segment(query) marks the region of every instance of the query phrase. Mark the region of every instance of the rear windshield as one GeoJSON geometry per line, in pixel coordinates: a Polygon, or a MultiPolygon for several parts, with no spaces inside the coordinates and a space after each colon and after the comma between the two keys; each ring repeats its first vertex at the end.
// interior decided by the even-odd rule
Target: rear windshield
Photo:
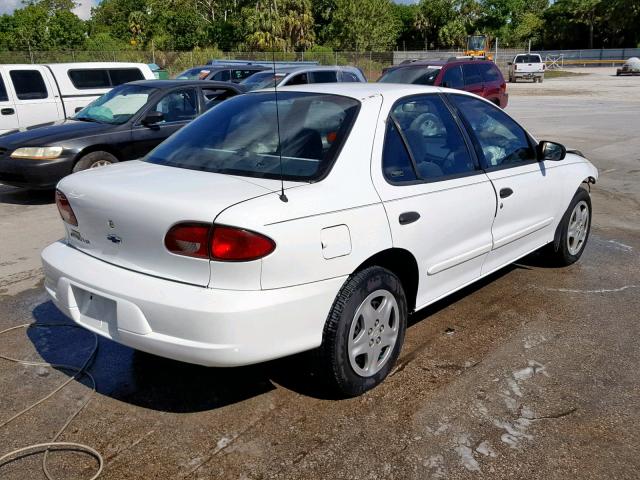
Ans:
{"type": "Polygon", "coordinates": [[[440,71],[441,67],[405,67],[401,68],[398,68],[387,71],[379,80],[379,82],[388,83],[419,84],[422,85],[433,85],[437,76],[440,71]]]}
{"type": "Polygon", "coordinates": [[[139,68],[124,68],[110,69],[88,68],[86,69],[76,69],[68,71],[68,75],[75,88],[82,89],[108,88],[132,81],[141,80],[145,79],[139,68]]]}
{"type": "Polygon", "coordinates": [[[520,55],[516,57],[515,63],[540,63],[541,59],[539,55],[520,55]]]}
{"type": "Polygon", "coordinates": [[[147,155],[146,161],[157,164],[196,170],[244,176],[301,181],[312,181],[321,179],[329,171],[350,131],[358,112],[360,104],[357,100],[335,95],[294,92],[277,92],[277,111],[276,106],[276,92],[258,92],[232,98],[215,107],[182,129],[147,155]],[[280,142],[278,132],[278,116],[279,120],[280,142]]]}

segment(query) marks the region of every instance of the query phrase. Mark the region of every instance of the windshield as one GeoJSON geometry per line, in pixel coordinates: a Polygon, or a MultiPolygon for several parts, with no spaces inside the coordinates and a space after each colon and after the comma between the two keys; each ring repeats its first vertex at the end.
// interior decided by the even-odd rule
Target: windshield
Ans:
{"type": "Polygon", "coordinates": [[[276,112],[275,92],[259,92],[235,97],[220,104],[182,129],[147,155],[145,161],[157,164],[203,171],[254,177],[303,181],[312,181],[323,177],[330,169],[355,120],[360,105],[357,100],[335,95],[294,92],[277,92],[281,142],[278,141],[278,126],[276,112]]]}
{"type": "Polygon", "coordinates": [[[485,48],[486,38],[483,36],[471,36],[469,39],[469,47],[467,47],[471,50],[477,51],[484,50],[485,48]]]}
{"type": "Polygon", "coordinates": [[[178,75],[175,79],[193,80],[197,80],[201,79],[205,77],[209,74],[211,70],[204,67],[197,67],[185,71],[178,75]]]}
{"type": "Polygon", "coordinates": [[[96,99],[73,117],[73,119],[93,122],[115,124],[122,124],[126,122],[138,112],[145,105],[155,89],[147,86],[133,85],[126,84],[112,89],[107,93],[96,99]]]}
{"type": "Polygon", "coordinates": [[[275,86],[276,78],[278,82],[284,78],[285,74],[275,74],[271,71],[263,71],[265,72],[256,73],[247,78],[240,83],[248,88],[249,91],[254,90],[265,88],[271,88],[275,86]]]}
{"type": "Polygon", "coordinates": [[[396,83],[428,85],[433,85],[436,78],[442,67],[436,67],[432,66],[426,67],[403,67],[389,70],[377,81],[385,83],[396,83]]]}

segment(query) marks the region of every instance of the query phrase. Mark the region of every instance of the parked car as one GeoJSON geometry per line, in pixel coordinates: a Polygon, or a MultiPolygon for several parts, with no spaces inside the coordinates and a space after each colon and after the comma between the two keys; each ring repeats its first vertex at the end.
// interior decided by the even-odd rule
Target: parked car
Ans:
{"type": "Polygon", "coordinates": [[[150,63],[148,64],[147,64],[153,73],[154,74],[154,78],[157,79],[164,80],[169,79],[169,72],[165,69],[154,63],[150,63]]]}
{"type": "Polygon", "coordinates": [[[595,183],[598,171],[586,158],[550,141],[537,141],[499,107],[467,92],[414,85],[358,84],[321,84],[254,92],[230,99],[199,118],[138,161],[71,175],[60,182],[56,195],[67,236],[42,251],[46,290],[60,310],[81,326],[130,347],[186,362],[223,367],[251,364],[317,348],[328,383],[346,395],[358,395],[380,383],[392,369],[404,340],[408,313],[420,309],[538,249],[561,266],[577,261],[585,249],[591,221],[591,199],[583,182],[595,183]]]}
{"type": "Polygon", "coordinates": [[[165,80],[149,80],[128,83],[115,88],[92,103],[72,118],[0,136],[0,182],[7,184],[32,188],[52,188],[62,178],[70,173],[142,157],[161,142],[203,112],[220,102],[241,92],[239,86],[225,82],[208,82],[165,80]]]}
{"type": "Polygon", "coordinates": [[[482,96],[502,108],[506,108],[508,101],[508,95],[506,91],[506,84],[500,70],[492,61],[462,58],[453,58],[446,60],[423,60],[399,65],[386,69],[378,82],[385,83],[404,83],[439,86],[463,90],[482,96]]]}
{"type": "Polygon", "coordinates": [[[290,85],[296,85],[318,83],[366,82],[366,79],[361,70],[355,67],[341,66],[311,66],[307,67],[287,67],[272,69],[256,73],[240,83],[249,91],[264,88],[273,88],[275,84],[279,87],[290,85]]]}
{"type": "Polygon", "coordinates": [[[508,63],[509,69],[509,82],[515,83],[519,79],[530,79],[534,82],[542,83],[544,79],[544,75],[546,66],[539,54],[529,54],[519,54],[514,57],[512,61],[508,63]]]}
{"type": "Polygon", "coordinates": [[[0,134],[37,124],[64,119],[72,115],[115,86],[134,80],[153,79],[155,75],[146,64],[109,62],[89,62],[85,63],[68,63],[35,65],[31,64],[19,65],[0,65],[0,134]]]}
{"type": "Polygon", "coordinates": [[[260,71],[268,70],[268,68],[260,65],[229,65],[223,66],[219,65],[213,66],[212,65],[195,67],[187,70],[178,75],[175,79],[202,80],[229,81],[239,83],[246,78],[260,71]]]}
{"type": "Polygon", "coordinates": [[[624,75],[633,75],[640,74],[640,58],[636,57],[631,57],[625,62],[621,68],[617,69],[616,74],[617,76],[624,75]]]}

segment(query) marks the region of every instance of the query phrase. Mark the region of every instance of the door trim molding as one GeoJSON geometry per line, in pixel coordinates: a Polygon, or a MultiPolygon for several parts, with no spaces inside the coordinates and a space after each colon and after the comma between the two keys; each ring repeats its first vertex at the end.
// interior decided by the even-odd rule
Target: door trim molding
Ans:
{"type": "Polygon", "coordinates": [[[427,269],[427,275],[434,275],[468,261],[490,252],[492,249],[492,244],[487,244],[469,251],[433,265],[427,269]]]}
{"type": "Polygon", "coordinates": [[[555,217],[550,217],[546,219],[503,237],[497,240],[494,240],[493,250],[494,250],[513,242],[525,236],[540,230],[544,228],[552,223],[555,217]]]}

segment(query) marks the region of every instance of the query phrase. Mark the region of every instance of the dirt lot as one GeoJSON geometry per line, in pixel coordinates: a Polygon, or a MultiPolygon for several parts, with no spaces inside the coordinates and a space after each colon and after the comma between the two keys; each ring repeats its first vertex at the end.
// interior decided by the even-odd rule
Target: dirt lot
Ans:
{"type": "MultiPolygon", "coordinates": [[[[102,478],[283,479],[336,478],[365,479],[492,478],[555,479],[638,478],[640,437],[640,170],[640,77],[616,78],[612,69],[599,69],[586,76],[550,79],[541,84],[511,85],[509,111],[540,139],[555,139],[584,152],[598,167],[602,177],[593,190],[594,228],[582,261],[566,269],[547,269],[533,256],[413,316],[399,365],[382,386],[356,400],[329,400],[307,369],[304,355],[254,367],[226,370],[208,369],[150,357],[102,339],[93,369],[98,392],[60,439],[85,443],[101,451],[106,463],[102,478]]],[[[49,194],[34,194],[0,185],[0,329],[27,322],[67,322],[43,294],[38,256],[40,249],[63,234],[49,194]]],[[[0,338],[0,352],[15,357],[79,365],[92,347],[92,336],[82,330],[63,329],[16,331],[0,338]]],[[[51,438],[90,390],[85,383],[73,382],[43,405],[0,430],[0,456],[11,449],[51,438]]],[[[20,366],[0,360],[0,423],[69,378],[63,371],[20,366]]],[[[52,454],[50,471],[58,478],[89,478],[95,464],[78,453],[52,454]]],[[[0,468],[2,479],[40,478],[40,456],[31,456],[0,468]]]]}

